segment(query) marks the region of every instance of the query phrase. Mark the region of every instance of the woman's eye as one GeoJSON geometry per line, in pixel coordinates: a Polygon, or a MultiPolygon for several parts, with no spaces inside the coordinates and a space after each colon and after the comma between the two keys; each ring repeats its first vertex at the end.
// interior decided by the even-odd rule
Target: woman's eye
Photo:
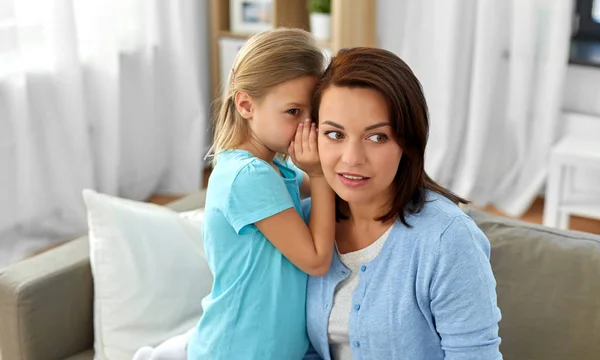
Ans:
{"type": "Polygon", "coordinates": [[[388,138],[387,135],[381,134],[376,134],[369,136],[369,138],[368,139],[372,141],[377,143],[381,143],[385,142],[388,138]]]}
{"type": "Polygon", "coordinates": [[[329,131],[324,133],[326,134],[325,135],[330,138],[336,140],[342,139],[343,137],[343,136],[340,132],[334,131],[329,131]]]}
{"type": "Polygon", "coordinates": [[[300,109],[291,109],[287,111],[287,113],[293,116],[297,116],[300,115],[300,109]]]}

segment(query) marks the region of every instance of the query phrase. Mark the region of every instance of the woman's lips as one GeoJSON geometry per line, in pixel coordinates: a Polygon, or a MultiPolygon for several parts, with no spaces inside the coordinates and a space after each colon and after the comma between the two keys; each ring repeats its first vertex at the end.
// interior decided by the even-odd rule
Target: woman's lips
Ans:
{"type": "Polygon", "coordinates": [[[339,179],[342,184],[348,187],[353,187],[351,188],[360,187],[366,185],[368,181],[370,178],[359,174],[349,173],[339,173],[337,174],[339,179]]]}

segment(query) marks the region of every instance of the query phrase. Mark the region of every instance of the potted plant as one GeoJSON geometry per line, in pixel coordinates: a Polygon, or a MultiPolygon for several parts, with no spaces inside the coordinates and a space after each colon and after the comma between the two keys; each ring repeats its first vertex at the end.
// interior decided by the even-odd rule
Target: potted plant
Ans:
{"type": "Polygon", "coordinates": [[[309,0],[310,26],[311,32],[316,39],[326,41],[330,40],[331,17],[330,13],[331,11],[331,0],[309,0]]]}

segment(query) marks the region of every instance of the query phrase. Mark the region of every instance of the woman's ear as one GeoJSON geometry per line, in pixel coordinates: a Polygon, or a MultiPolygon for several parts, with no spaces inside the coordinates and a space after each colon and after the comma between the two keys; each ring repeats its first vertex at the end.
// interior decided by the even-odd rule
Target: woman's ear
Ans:
{"type": "Polygon", "coordinates": [[[252,99],[246,92],[238,91],[235,95],[235,105],[237,110],[244,119],[248,120],[252,120],[253,106],[252,99]]]}

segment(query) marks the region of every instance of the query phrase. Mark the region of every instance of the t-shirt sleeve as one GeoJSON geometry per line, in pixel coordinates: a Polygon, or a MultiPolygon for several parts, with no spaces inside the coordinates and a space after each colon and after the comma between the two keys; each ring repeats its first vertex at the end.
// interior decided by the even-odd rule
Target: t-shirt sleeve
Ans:
{"type": "Polygon", "coordinates": [[[238,234],[244,227],[274,215],[295,206],[282,178],[271,166],[264,162],[256,160],[250,162],[240,169],[231,186],[224,211],[224,216],[238,234]]]}

